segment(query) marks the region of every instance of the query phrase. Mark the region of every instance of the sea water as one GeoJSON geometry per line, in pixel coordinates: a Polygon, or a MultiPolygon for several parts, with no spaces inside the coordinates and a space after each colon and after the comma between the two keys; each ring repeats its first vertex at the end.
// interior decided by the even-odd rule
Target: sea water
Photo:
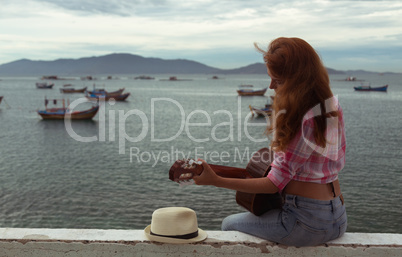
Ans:
{"type": "MultiPolygon", "coordinates": [[[[269,89],[265,96],[238,97],[236,91],[241,84],[253,84],[255,89],[269,86],[269,77],[265,75],[219,75],[219,79],[213,79],[208,75],[179,75],[186,81],[160,81],[171,75],[155,75],[155,80],[134,80],[135,75],[120,75],[107,80],[107,74],[90,81],[80,80],[79,76],[54,81],[55,87],[49,90],[34,88],[39,77],[2,77],[0,81],[0,95],[5,96],[0,106],[0,227],[87,228],[110,229],[143,229],[150,223],[152,212],[158,208],[170,206],[184,206],[194,209],[197,213],[199,225],[202,229],[219,230],[222,219],[230,214],[243,211],[236,203],[234,191],[208,186],[180,186],[168,179],[169,168],[176,159],[191,157],[203,158],[212,163],[238,167],[245,167],[252,152],[269,145],[263,133],[267,122],[264,118],[251,117],[249,106],[264,107],[273,91],[269,89]],[[69,99],[70,103],[83,98],[85,94],[61,94],[59,88],[70,83],[79,88],[86,86],[91,90],[94,86],[111,91],[123,88],[132,95],[125,102],[104,102],[101,110],[92,121],[73,121],[69,131],[64,121],[44,121],[35,111],[44,108],[44,99],[69,99]]],[[[347,76],[331,75],[331,86],[344,111],[347,142],[346,164],[339,177],[348,215],[348,232],[363,232],[402,233],[401,189],[402,153],[402,75],[375,75],[357,77],[376,86],[389,85],[388,92],[356,92],[352,87],[360,85],[360,81],[351,82],[341,81],[347,76]]],[[[78,105],[76,109],[87,109],[92,103],[86,102],[78,105]]]]}

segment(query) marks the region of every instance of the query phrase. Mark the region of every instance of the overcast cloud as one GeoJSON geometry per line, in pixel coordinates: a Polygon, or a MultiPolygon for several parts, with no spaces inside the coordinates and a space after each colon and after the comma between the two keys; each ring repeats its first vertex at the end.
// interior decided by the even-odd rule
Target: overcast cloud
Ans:
{"type": "Polygon", "coordinates": [[[327,67],[338,69],[357,69],[402,72],[402,1],[330,1],[318,0],[312,1],[302,0],[292,1],[260,0],[186,0],[29,0],[0,0],[0,64],[24,58],[36,60],[52,60],[60,58],[76,58],[109,54],[118,52],[136,54],[146,57],[158,57],[166,59],[174,59],[178,58],[195,60],[217,68],[234,68],[262,61],[261,55],[254,50],[253,42],[265,45],[275,38],[281,36],[299,37],[305,39],[320,53],[327,67]]]}

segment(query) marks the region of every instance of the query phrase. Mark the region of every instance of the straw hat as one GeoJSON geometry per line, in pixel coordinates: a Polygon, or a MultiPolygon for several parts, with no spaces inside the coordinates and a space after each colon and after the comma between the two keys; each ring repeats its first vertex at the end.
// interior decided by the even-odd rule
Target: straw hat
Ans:
{"type": "Polygon", "coordinates": [[[194,210],[183,207],[167,207],[158,209],[153,212],[151,224],[144,229],[144,233],[149,240],[166,243],[179,244],[199,242],[207,238],[206,232],[198,228],[197,218],[194,210]]]}

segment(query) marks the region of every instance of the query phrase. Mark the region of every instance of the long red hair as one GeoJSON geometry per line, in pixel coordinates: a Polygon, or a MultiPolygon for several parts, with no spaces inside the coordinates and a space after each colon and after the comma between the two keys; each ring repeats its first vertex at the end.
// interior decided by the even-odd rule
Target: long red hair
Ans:
{"type": "Polygon", "coordinates": [[[322,115],[314,117],[314,137],[316,144],[322,147],[326,146],[325,132],[326,130],[326,117],[331,116],[333,117],[338,116],[338,111],[332,112],[325,115],[325,100],[329,99],[333,96],[330,86],[328,73],[316,51],[305,41],[299,38],[287,38],[281,37],[272,41],[269,45],[267,52],[256,46],[259,51],[263,53],[264,60],[271,76],[277,80],[279,85],[276,90],[276,95],[273,102],[273,107],[275,115],[274,120],[268,127],[266,133],[269,134],[275,133],[270,145],[274,151],[285,151],[290,142],[300,130],[303,120],[304,115],[319,103],[322,115]]]}

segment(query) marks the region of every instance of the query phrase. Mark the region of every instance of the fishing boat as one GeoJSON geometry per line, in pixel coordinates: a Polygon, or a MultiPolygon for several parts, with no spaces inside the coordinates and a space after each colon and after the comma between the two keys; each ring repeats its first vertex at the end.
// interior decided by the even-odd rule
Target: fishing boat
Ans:
{"type": "Polygon", "coordinates": [[[116,91],[109,92],[104,89],[95,89],[91,91],[88,91],[88,94],[93,95],[107,95],[111,96],[116,95],[121,95],[125,89],[126,88],[122,88],[116,91]]]}
{"type": "Polygon", "coordinates": [[[133,79],[138,80],[153,80],[156,78],[144,75],[140,75],[142,76],[138,76],[133,79]]]}
{"type": "Polygon", "coordinates": [[[114,94],[90,94],[89,92],[85,95],[88,100],[97,101],[100,99],[102,99],[106,101],[112,99],[113,99],[116,101],[125,101],[128,97],[130,94],[131,93],[119,94],[120,95],[114,94]]]}
{"type": "Polygon", "coordinates": [[[270,116],[271,116],[272,112],[272,106],[270,105],[266,105],[265,107],[261,108],[253,107],[250,105],[249,107],[252,114],[252,117],[257,116],[255,117],[261,116],[265,116],[263,117],[270,116]]]}
{"type": "Polygon", "coordinates": [[[170,76],[169,79],[159,79],[162,81],[178,81],[177,77],[175,76],[170,76]]]}
{"type": "Polygon", "coordinates": [[[361,85],[363,86],[355,87],[354,86],[354,90],[357,91],[372,91],[387,92],[388,85],[386,85],[379,87],[371,87],[370,85],[366,86],[368,85],[361,85]]]}
{"type": "Polygon", "coordinates": [[[84,93],[87,89],[87,87],[85,87],[80,89],[70,88],[60,88],[60,92],[63,93],[84,93]]]}
{"type": "Polygon", "coordinates": [[[254,107],[250,105],[249,106],[252,116],[252,117],[256,116],[257,117],[261,116],[268,117],[266,116],[270,117],[271,116],[273,111],[272,106],[272,101],[274,100],[274,96],[270,96],[270,97],[267,101],[267,102],[264,107],[260,108],[258,107],[254,107]]]}
{"type": "Polygon", "coordinates": [[[349,76],[343,79],[334,79],[334,81],[340,81],[353,82],[357,82],[361,81],[359,82],[365,81],[361,79],[357,79],[357,77],[353,76],[349,76]]]}
{"type": "Polygon", "coordinates": [[[40,89],[52,89],[54,85],[54,83],[41,82],[37,82],[36,85],[37,88],[40,89]]]}
{"type": "Polygon", "coordinates": [[[237,91],[238,95],[241,96],[262,96],[266,93],[267,89],[267,88],[262,89],[258,90],[255,90],[251,88],[254,86],[250,85],[242,85],[237,91]]]}
{"type": "Polygon", "coordinates": [[[42,78],[40,79],[45,80],[58,80],[59,79],[58,76],[54,75],[49,75],[51,76],[42,76],[42,78]]]}
{"type": "Polygon", "coordinates": [[[90,109],[79,111],[73,111],[69,109],[69,108],[65,106],[65,100],[63,99],[54,99],[52,100],[55,105],[59,101],[63,102],[62,103],[62,107],[60,108],[47,108],[48,105],[50,101],[49,100],[45,98],[45,110],[39,110],[37,111],[40,116],[45,120],[61,120],[67,118],[71,119],[72,120],[87,120],[91,119],[95,116],[99,109],[99,105],[92,106],[90,109]]]}
{"type": "Polygon", "coordinates": [[[180,79],[175,76],[170,76],[169,79],[160,79],[160,81],[192,81],[192,79],[180,79]]]}
{"type": "Polygon", "coordinates": [[[80,80],[95,80],[97,79],[91,76],[84,76],[80,78],[82,79],[80,80]]]}

